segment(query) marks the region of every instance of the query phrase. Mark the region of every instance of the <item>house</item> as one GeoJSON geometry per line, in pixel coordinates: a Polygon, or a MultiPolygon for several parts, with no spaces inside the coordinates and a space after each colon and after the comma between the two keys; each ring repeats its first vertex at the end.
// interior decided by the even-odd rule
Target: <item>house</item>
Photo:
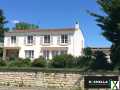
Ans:
{"type": "Polygon", "coordinates": [[[76,57],[81,55],[82,54],[82,50],[84,47],[84,38],[82,33],[79,27],[79,23],[76,23],[74,28],[70,28],[54,29],[48,29],[30,30],[14,30],[7,32],[5,32],[3,56],[4,60],[7,56],[7,58],[14,57],[25,58],[29,58],[33,60],[33,59],[38,58],[41,56],[45,57],[47,59],[52,59],[54,56],[62,54],[70,54],[76,57]]]}

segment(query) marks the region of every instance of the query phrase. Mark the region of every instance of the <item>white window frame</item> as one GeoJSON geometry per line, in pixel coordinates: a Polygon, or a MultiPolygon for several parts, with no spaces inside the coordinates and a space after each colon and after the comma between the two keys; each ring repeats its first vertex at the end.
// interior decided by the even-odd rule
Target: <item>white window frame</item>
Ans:
{"type": "Polygon", "coordinates": [[[27,38],[27,44],[33,44],[34,40],[32,35],[28,35],[27,38]]]}
{"type": "Polygon", "coordinates": [[[49,59],[49,55],[50,51],[48,50],[43,50],[43,56],[46,60],[49,59]]]}
{"type": "Polygon", "coordinates": [[[62,50],[61,49],[60,54],[67,54],[67,50],[62,50]]]}
{"type": "Polygon", "coordinates": [[[69,42],[68,38],[69,40],[68,34],[62,34],[60,38],[60,42],[61,44],[65,44],[69,42]]]}
{"type": "Polygon", "coordinates": [[[58,55],[59,55],[59,50],[55,50],[51,51],[52,53],[52,57],[54,57],[58,55]]]}
{"type": "Polygon", "coordinates": [[[30,59],[34,58],[34,50],[25,50],[25,58],[30,58],[30,59]]]}
{"type": "Polygon", "coordinates": [[[51,40],[51,36],[49,35],[44,35],[44,44],[50,44],[51,40]]]}
{"type": "Polygon", "coordinates": [[[16,43],[16,36],[11,36],[11,43],[14,44],[16,43]]]}

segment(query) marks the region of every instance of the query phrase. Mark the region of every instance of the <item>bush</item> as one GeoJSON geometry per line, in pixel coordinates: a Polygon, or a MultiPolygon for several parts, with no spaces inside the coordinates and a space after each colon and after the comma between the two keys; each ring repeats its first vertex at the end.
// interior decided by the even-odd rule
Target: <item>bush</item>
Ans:
{"type": "Polygon", "coordinates": [[[0,48],[0,57],[4,56],[3,55],[3,48],[0,48]]]}
{"type": "Polygon", "coordinates": [[[2,67],[7,65],[5,60],[0,60],[0,68],[2,65],[2,67]]]}
{"type": "Polygon", "coordinates": [[[8,67],[28,67],[32,64],[31,63],[30,59],[19,59],[15,60],[9,61],[8,67]]]}
{"type": "Polygon", "coordinates": [[[31,66],[31,60],[28,58],[24,59],[18,59],[22,61],[23,66],[31,66]]]}
{"type": "Polygon", "coordinates": [[[40,58],[36,59],[32,62],[32,66],[35,67],[46,67],[47,63],[45,59],[42,57],[38,57],[40,58]]]}
{"type": "Polygon", "coordinates": [[[90,56],[91,57],[87,56],[81,56],[76,59],[77,65],[75,65],[79,68],[84,69],[82,70],[86,70],[90,69],[91,64],[94,62],[94,59],[90,56]]]}
{"type": "Polygon", "coordinates": [[[74,57],[70,55],[64,55],[66,54],[62,55],[55,56],[51,62],[51,66],[57,68],[71,68],[75,67],[75,58],[74,57]]]}

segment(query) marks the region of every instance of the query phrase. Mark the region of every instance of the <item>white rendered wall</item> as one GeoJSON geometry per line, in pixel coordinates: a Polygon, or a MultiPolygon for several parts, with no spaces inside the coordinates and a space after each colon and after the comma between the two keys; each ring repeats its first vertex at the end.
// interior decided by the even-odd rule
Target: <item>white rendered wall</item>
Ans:
{"type": "Polygon", "coordinates": [[[51,44],[52,45],[45,46],[40,44],[40,38],[42,34],[40,35],[36,35],[34,36],[35,40],[35,44],[31,45],[32,46],[28,45],[25,45],[24,40],[27,35],[26,36],[24,35],[20,35],[22,36],[18,35],[18,36],[16,35],[15,34],[13,35],[17,36],[17,43],[13,45],[10,40],[11,38],[9,34],[9,36],[5,36],[4,43],[4,47],[19,47],[19,57],[21,58],[25,58],[25,50],[34,50],[34,59],[37,58],[42,55],[41,48],[44,47],[68,47],[68,54],[70,54],[74,56],[80,56],[82,54],[82,50],[84,47],[84,39],[82,34],[79,28],[75,29],[77,30],[72,31],[72,35],[71,33],[70,35],[69,32],[66,32],[65,31],[66,35],[68,33],[68,34],[70,38],[70,43],[67,45],[58,45],[57,40],[58,40],[58,36],[62,34],[64,34],[64,33],[65,32],[60,33],[59,32],[55,33],[57,32],[52,32],[51,37],[52,35],[53,40],[51,44]]]}

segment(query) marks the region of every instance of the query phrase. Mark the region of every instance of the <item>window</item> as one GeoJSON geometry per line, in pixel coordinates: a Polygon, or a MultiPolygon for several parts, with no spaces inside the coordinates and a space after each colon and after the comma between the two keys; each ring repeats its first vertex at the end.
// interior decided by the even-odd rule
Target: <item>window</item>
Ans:
{"type": "Polygon", "coordinates": [[[27,44],[32,44],[33,42],[33,36],[28,36],[27,39],[27,44]]]}
{"type": "Polygon", "coordinates": [[[25,50],[25,58],[34,58],[34,50],[25,50]]]}
{"type": "Polygon", "coordinates": [[[67,50],[62,50],[61,52],[60,50],[60,54],[67,54],[67,50]]]}
{"type": "Polygon", "coordinates": [[[52,57],[54,57],[58,55],[60,53],[57,51],[52,51],[52,57]]]}
{"type": "Polygon", "coordinates": [[[49,59],[49,51],[48,50],[44,50],[43,52],[43,56],[45,59],[49,59]]]}
{"type": "Polygon", "coordinates": [[[61,35],[61,43],[68,43],[68,35],[64,34],[65,35],[61,35]]]}
{"type": "Polygon", "coordinates": [[[50,43],[50,35],[44,35],[44,43],[50,43]]]}
{"type": "Polygon", "coordinates": [[[11,43],[16,43],[16,36],[11,36],[11,43]]]}

